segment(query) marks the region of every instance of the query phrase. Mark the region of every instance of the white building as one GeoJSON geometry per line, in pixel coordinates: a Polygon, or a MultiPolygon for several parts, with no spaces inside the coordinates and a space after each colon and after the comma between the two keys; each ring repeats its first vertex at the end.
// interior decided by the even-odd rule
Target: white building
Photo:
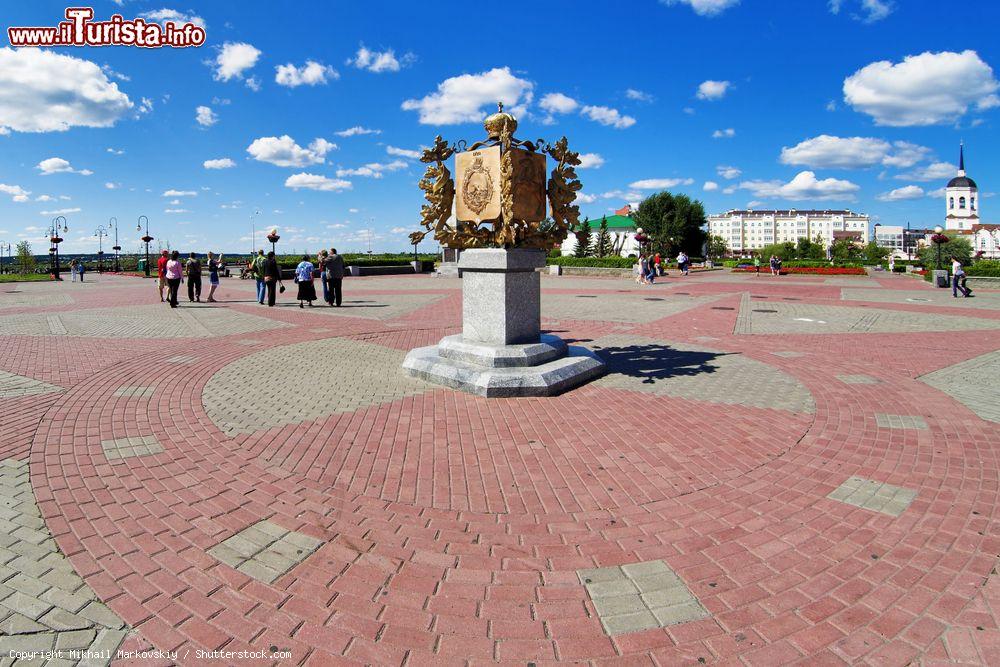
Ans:
{"type": "Polygon", "coordinates": [[[801,238],[807,238],[814,241],[818,238],[827,248],[834,242],[835,232],[840,232],[839,236],[849,233],[863,243],[869,242],[869,216],[846,210],[734,210],[708,217],[708,234],[721,237],[726,241],[729,252],[737,254],[758,249],[773,243],[796,242],[801,238]]]}
{"type": "Polygon", "coordinates": [[[945,230],[967,231],[972,230],[974,225],[980,224],[978,188],[975,181],[966,176],[964,161],[964,145],[960,145],[960,157],[957,175],[949,181],[945,189],[946,221],[945,230]]]}

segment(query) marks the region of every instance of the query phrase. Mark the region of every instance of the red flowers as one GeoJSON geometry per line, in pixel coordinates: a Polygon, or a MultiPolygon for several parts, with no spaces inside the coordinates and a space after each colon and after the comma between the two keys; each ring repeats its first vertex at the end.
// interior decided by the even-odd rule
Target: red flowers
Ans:
{"type": "MultiPolygon", "coordinates": [[[[865,269],[860,267],[788,267],[781,269],[781,274],[800,274],[823,275],[866,275],[865,269]]],[[[733,269],[734,272],[754,272],[756,268],[752,267],[738,267],[733,269]]],[[[765,267],[761,267],[766,271],[769,270],[765,267]]]]}

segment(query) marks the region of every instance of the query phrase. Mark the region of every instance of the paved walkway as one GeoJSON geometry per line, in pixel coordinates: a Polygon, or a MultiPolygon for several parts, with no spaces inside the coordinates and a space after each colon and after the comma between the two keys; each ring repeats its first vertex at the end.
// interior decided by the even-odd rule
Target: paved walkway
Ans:
{"type": "Polygon", "coordinates": [[[630,281],[543,277],[543,326],[602,355],[612,372],[591,384],[551,399],[480,399],[404,377],[398,367],[406,351],[460,331],[460,281],[427,277],[348,279],[344,309],[258,306],[246,281],[224,280],[218,304],[160,305],[153,284],[136,278],[97,277],[86,283],[0,285],[0,665],[16,662],[10,651],[54,651],[71,663],[89,655],[94,664],[198,664],[200,651],[217,651],[216,664],[414,665],[508,663],[683,664],[1000,664],[1000,584],[995,570],[1000,552],[1000,412],[1000,292],[957,301],[911,277],[762,277],[715,272],[639,287],[630,281]]]}

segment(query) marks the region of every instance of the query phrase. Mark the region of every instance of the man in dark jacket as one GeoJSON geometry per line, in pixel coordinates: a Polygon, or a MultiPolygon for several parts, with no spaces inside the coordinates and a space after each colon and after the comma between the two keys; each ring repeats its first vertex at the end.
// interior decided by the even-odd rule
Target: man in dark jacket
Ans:
{"type": "Polygon", "coordinates": [[[336,249],[332,248],[328,257],[324,265],[325,271],[324,279],[327,283],[327,290],[329,299],[328,303],[332,306],[340,307],[342,302],[342,280],[344,275],[345,267],[343,258],[338,254],[336,249]]]}

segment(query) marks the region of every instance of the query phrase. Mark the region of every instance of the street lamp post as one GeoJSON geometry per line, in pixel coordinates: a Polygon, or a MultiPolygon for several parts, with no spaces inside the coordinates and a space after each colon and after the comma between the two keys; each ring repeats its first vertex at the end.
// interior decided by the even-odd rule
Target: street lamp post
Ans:
{"type": "Polygon", "coordinates": [[[61,215],[53,218],[49,231],[49,238],[51,246],[50,251],[50,255],[54,260],[53,276],[55,280],[61,280],[58,249],[58,245],[64,240],[59,234],[68,232],[68,227],[65,217],[61,215]]]}
{"type": "Polygon", "coordinates": [[[98,263],[98,272],[99,274],[103,273],[103,257],[104,253],[103,248],[103,238],[108,236],[109,234],[106,228],[102,225],[95,230],[94,234],[99,240],[98,263]]]}
{"type": "Polygon", "coordinates": [[[114,229],[115,242],[112,249],[115,251],[115,272],[119,274],[121,270],[120,265],[120,258],[119,256],[121,248],[118,241],[118,222],[116,217],[111,217],[109,220],[109,227],[114,229]]]}
{"type": "Polygon", "coordinates": [[[149,248],[149,244],[154,238],[149,235],[148,228],[149,221],[147,216],[141,214],[138,219],[137,231],[143,231],[143,222],[145,219],[145,227],[144,236],[140,238],[145,244],[145,265],[144,270],[146,278],[150,277],[149,248]]]}
{"type": "Polygon", "coordinates": [[[938,226],[934,230],[935,233],[930,240],[936,244],[936,267],[938,270],[942,270],[941,261],[941,248],[943,244],[949,242],[949,238],[941,232],[943,232],[942,227],[938,226]]]}
{"type": "Polygon", "coordinates": [[[255,210],[255,212],[250,216],[251,232],[251,256],[256,252],[255,241],[255,225],[256,217],[260,214],[259,210],[255,210]]]}

